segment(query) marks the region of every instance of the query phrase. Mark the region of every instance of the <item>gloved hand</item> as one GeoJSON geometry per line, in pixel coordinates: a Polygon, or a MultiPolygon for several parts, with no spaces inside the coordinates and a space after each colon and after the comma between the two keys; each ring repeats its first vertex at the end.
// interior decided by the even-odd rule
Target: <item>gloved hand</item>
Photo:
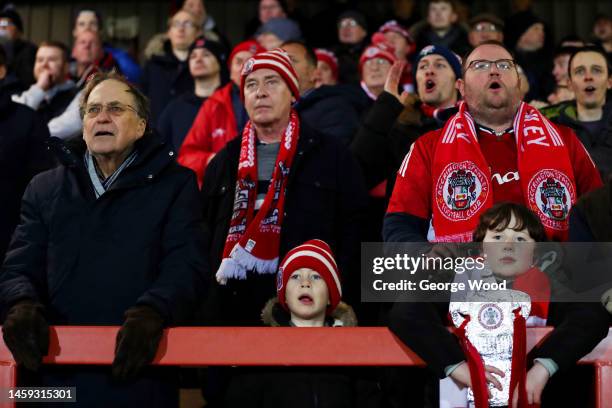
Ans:
{"type": "Polygon", "coordinates": [[[13,305],[10,309],[3,325],[3,338],[5,343],[13,355],[15,361],[30,370],[37,371],[42,363],[42,357],[48,354],[49,342],[49,326],[43,314],[44,306],[31,300],[22,300],[13,305]]]}
{"type": "Polygon", "coordinates": [[[159,313],[149,306],[134,306],[126,311],[125,315],[126,319],[117,335],[115,353],[115,357],[112,366],[112,373],[115,378],[122,381],[128,381],[133,379],[154,359],[163,331],[163,318],[159,313]]]}

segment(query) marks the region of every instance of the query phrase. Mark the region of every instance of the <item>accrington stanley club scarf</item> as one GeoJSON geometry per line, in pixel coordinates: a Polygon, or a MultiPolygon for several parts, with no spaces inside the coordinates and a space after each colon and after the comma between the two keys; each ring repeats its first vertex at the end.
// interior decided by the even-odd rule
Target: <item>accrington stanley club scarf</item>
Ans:
{"type": "MultiPolygon", "coordinates": [[[[492,179],[490,168],[481,151],[473,119],[467,110],[466,102],[461,102],[457,113],[444,126],[441,137],[437,145],[433,162],[432,181],[433,224],[436,242],[471,242],[472,233],[478,222],[480,214],[493,205],[492,179]]],[[[522,101],[514,120],[513,127],[517,145],[518,169],[526,206],[539,216],[550,239],[567,240],[569,211],[576,200],[576,186],[567,148],[555,127],[535,108],[522,101]]]]}
{"type": "Polygon", "coordinates": [[[216,275],[217,281],[225,285],[228,279],[245,279],[249,270],[262,274],[273,274],[277,272],[281,228],[284,214],[285,190],[290,170],[297,147],[299,135],[299,120],[296,112],[292,109],[288,126],[283,133],[270,184],[260,209],[254,217],[258,178],[256,152],[256,139],[255,130],[250,120],[245,126],[242,136],[233,212],[223,252],[223,259],[216,275]]]}

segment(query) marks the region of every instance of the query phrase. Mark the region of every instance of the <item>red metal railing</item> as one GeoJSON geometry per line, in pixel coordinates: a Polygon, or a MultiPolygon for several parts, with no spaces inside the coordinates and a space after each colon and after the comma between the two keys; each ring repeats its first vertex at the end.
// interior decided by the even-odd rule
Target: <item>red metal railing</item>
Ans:
{"type": "MultiPolygon", "coordinates": [[[[424,366],[423,361],[400,341],[386,328],[301,328],[191,327],[180,327],[166,330],[154,362],[159,365],[200,366],[216,365],[319,366],[424,366]],[[301,344],[298,348],[290,345],[301,344]]],[[[43,361],[48,364],[83,364],[110,365],[113,359],[117,327],[56,326],[51,328],[50,354],[43,361]]],[[[596,384],[596,408],[612,408],[612,331],[591,353],[580,360],[580,364],[591,364],[595,366],[596,384]]],[[[11,353],[0,340],[0,389],[16,386],[17,372],[11,353]]],[[[527,342],[529,350],[543,339],[551,328],[532,328],[528,330],[527,342]]],[[[0,403],[0,407],[13,407],[13,405],[0,403]]]]}

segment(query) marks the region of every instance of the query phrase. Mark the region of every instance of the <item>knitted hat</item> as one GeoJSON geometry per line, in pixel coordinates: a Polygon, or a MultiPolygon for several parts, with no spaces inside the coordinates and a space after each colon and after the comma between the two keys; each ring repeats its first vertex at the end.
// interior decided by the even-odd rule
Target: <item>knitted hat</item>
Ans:
{"type": "Polygon", "coordinates": [[[247,40],[238,44],[233,48],[227,61],[228,66],[231,70],[231,63],[236,54],[243,51],[247,51],[254,55],[260,52],[264,52],[265,50],[259,43],[254,40],[247,40]]]}
{"type": "Polygon", "coordinates": [[[328,314],[332,312],[341,300],[342,294],[339,271],[332,252],[328,244],[322,240],[314,239],[308,241],[303,244],[296,247],[287,253],[280,265],[277,276],[277,293],[280,304],[286,309],[288,308],[285,295],[288,280],[294,271],[303,268],[309,268],[319,273],[327,285],[330,304],[327,309],[328,314]]]}
{"type": "Polygon", "coordinates": [[[0,12],[0,18],[5,18],[10,19],[13,24],[16,27],[19,32],[23,33],[23,22],[20,15],[14,8],[11,7],[7,7],[1,11],[0,12]]]}
{"type": "Polygon", "coordinates": [[[367,26],[367,22],[365,17],[361,12],[354,10],[348,10],[339,15],[338,20],[337,19],[338,24],[344,19],[352,19],[357,22],[358,25],[362,27],[366,32],[368,28],[367,26]]]}
{"type": "Polygon", "coordinates": [[[457,79],[462,78],[462,68],[461,66],[462,62],[460,57],[446,47],[433,45],[430,45],[423,48],[419,53],[413,65],[413,75],[416,83],[416,74],[419,63],[421,59],[429,55],[436,54],[441,56],[448,62],[452,69],[457,79]]]}
{"type": "Polygon", "coordinates": [[[363,52],[359,60],[359,71],[361,72],[365,63],[369,60],[377,58],[382,58],[388,60],[392,65],[396,60],[395,51],[393,47],[384,42],[378,42],[380,43],[369,45],[363,52]]]}
{"type": "Polygon", "coordinates": [[[529,10],[518,13],[510,17],[507,22],[504,34],[504,38],[507,46],[512,50],[514,50],[521,36],[533,25],[538,23],[542,23],[544,22],[529,10]]]}
{"type": "Polygon", "coordinates": [[[397,33],[403,36],[409,42],[414,42],[412,37],[406,28],[402,26],[395,20],[390,20],[385,23],[379,28],[378,32],[382,33],[393,32],[397,33]]]}
{"type": "Polygon", "coordinates": [[[331,69],[333,76],[337,81],[338,77],[338,61],[336,55],[331,51],[326,49],[318,48],[314,50],[317,58],[317,61],[321,61],[327,63],[331,69]]]}
{"type": "Polygon", "coordinates": [[[226,51],[224,46],[218,42],[206,39],[204,36],[199,36],[190,46],[188,52],[188,60],[192,52],[196,49],[206,49],[214,55],[220,67],[220,71],[221,83],[224,84],[228,81],[229,77],[228,71],[226,67],[227,63],[226,55],[226,51]]]}
{"type": "Polygon", "coordinates": [[[292,64],[289,56],[283,49],[277,48],[270,51],[259,53],[250,58],[244,63],[241,75],[241,97],[244,101],[244,87],[247,76],[258,69],[268,68],[277,72],[286,83],[296,100],[299,99],[299,92],[298,77],[292,64]]]}
{"type": "Polygon", "coordinates": [[[298,41],[302,39],[302,34],[299,25],[293,20],[286,18],[274,18],[259,27],[256,32],[255,36],[268,33],[271,33],[277,36],[283,43],[289,41],[298,41]]]}

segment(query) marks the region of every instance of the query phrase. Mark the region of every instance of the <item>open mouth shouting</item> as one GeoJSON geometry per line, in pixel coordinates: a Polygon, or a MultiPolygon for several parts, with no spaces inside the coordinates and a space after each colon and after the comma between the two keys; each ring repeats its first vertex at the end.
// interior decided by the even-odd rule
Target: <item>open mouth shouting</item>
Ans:
{"type": "Polygon", "coordinates": [[[302,304],[308,306],[310,306],[314,304],[314,300],[313,299],[310,295],[306,294],[302,294],[304,295],[299,296],[298,301],[302,304]]]}
{"type": "Polygon", "coordinates": [[[425,92],[428,93],[434,92],[436,87],[436,83],[433,80],[429,79],[425,82],[425,92]]]}

